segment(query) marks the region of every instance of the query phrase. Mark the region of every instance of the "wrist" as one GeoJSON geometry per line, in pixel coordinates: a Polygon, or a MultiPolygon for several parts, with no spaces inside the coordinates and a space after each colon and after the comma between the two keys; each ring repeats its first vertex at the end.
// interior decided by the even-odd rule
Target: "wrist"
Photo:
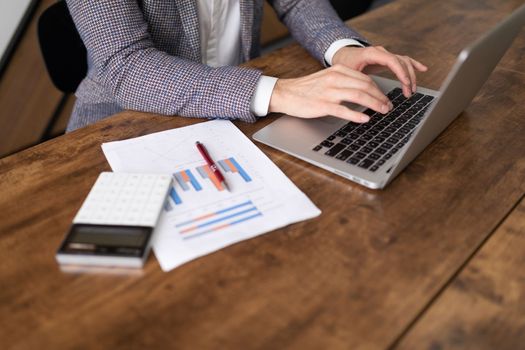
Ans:
{"type": "Polygon", "coordinates": [[[274,113],[283,112],[282,107],[282,102],[285,98],[283,97],[287,79],[278,79],[276,83],[275,84],[270,100],[269,109],[269,113],[274,113]]]}
{"type": "Polygon", "coordinates": [[[362,47],[354,46],[347,46],[338,50],[334,55],[332,59],[332,63],[333,65],[342,64],[346,61],[345,57],[350,56],[354,54],[356,50],[358,50],[362,49],[362,47]]]}
{"type": "Polygon", "coordinates": [[[282,91],[281,92],[282,88],[283,79],[277,79],[277,82],[276,82],[272,92],[272,97],[270,97],[270,104],[268,107],[268,112],[271,113],[278,113],[279,109],[282,91]]]}

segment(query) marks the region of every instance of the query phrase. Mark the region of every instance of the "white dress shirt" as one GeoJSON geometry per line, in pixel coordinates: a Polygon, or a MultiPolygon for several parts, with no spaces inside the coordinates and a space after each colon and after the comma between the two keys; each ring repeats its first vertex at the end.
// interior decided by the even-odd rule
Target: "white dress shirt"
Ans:
{"type": "MultiPolygon", "coordinates": [[[[206,64],[213,67],[238,65],[241,61],[241,29],[240,0],[198,0],[198,10],[201,47],[202,63],[206,64]]],[[[263,116],[267,115],[272,94],[277,78],[262,75],[258,83],[254,95],[251,102],[251,111],[257,116],[263,116]]],[[[331,66],[333,57],[338,50],[346,46],[363,46],[359,41],[352,39],[343,39],[335,42],[329,47],[324,56],[327,63],[331,66]]]]}

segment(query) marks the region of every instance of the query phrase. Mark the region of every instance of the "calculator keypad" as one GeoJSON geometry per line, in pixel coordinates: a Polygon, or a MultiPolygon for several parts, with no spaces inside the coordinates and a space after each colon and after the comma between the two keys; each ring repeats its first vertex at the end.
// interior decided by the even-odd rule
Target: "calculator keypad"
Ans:
{"type": "Polygon", "coordinates": [[[75,223],[106,225],[143,226],[154,227],[157,221],[172,181],[170,175],[144,174],[135,174],[102,172],[73,221],[75,223]]]}

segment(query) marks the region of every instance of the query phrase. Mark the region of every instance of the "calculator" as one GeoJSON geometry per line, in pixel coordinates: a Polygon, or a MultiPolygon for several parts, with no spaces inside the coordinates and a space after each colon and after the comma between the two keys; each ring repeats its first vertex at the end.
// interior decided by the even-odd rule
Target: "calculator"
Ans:
{"type": "Polygon", "coordinates": [[[172,179],[169,175],[102,172],[99,176],[75,217],[71,226],[56,254],[56,258],[59,263],[65,265],[84,265],[126,267],[139,268],[143,266],[150,250],[152,235],[165,202],[168,191],[172,185],[172,179]]]}

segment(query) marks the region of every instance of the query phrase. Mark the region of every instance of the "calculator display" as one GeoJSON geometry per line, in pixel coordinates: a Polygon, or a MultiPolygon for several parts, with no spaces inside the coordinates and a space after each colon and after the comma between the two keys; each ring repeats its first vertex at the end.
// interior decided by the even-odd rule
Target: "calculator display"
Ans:
{"type": "Polygon", "coordinates": [[[152,233],[152,227],[130,226],[104,225],[80,224],[74,224],[71,228],[59,251],[63,253],[76,254],[101,255],[136,256],[141,256],[145,251],[152,233]]]}
{"type": "Polygon", "coordinates": [[[111,246],[142,247],[147,239],[148,228],[137,227],[115,226],[87,225],[75,225],[68,240],[69,242],[82,243],[89,243],[98,245],[111,246]]]}

